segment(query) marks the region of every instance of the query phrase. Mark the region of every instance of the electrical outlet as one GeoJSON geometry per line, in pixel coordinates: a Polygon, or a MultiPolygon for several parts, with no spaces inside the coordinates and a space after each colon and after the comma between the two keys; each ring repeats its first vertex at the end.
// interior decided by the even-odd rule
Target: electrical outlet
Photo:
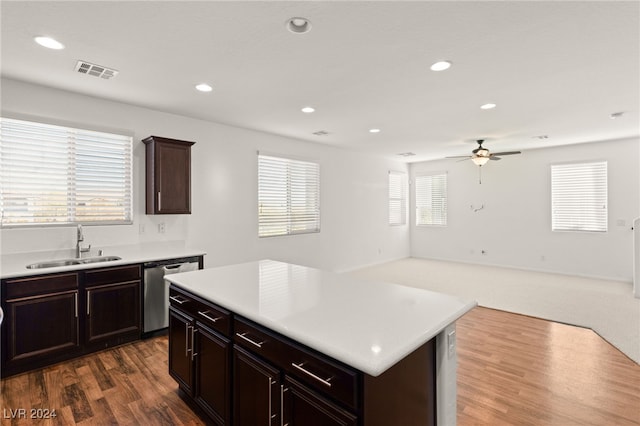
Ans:
{"type": "Polygon", "coordinates": [[[145,232],[145,224],[141,224],[143,223],[139,224],[139,234],[144,234],[145,232]]]}
{"type": "Polygon", "coordinates": [[[166,230],[166,227],[164,222],[158,224],[158,232],[164,234],[166,230]]]}
{"type": "Polygon", "coordinates": [[[447,334],[447,349],[448,357],[449,359],[453,358],[456,352],[456,334],[455,329],[447,334]]]}

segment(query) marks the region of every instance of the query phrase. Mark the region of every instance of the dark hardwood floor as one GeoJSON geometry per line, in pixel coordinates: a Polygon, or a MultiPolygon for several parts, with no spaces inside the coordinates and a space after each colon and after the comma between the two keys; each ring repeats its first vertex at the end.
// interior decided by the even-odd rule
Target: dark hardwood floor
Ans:
{"type": "MultiPolygon", "coordinates": [[[[476,308],[458,322],[458,426],[474,425],[640,425],[640,367],[590,330],[484,308],[476,308]]],[[[0,417],[2,425],[201,425],[206,423],[180,398],[175,381],[167,374],[167,338],[163,336],[137,342],[53,366],[1,380],[0,417]],[[55,419],[30,419],[31,410],[56,410],[55,419]],[[23,418],[20,409],[26,410],[23,418]]],[[[33,411],[37,415],[44,415],[47,411],[33,411]]]]}

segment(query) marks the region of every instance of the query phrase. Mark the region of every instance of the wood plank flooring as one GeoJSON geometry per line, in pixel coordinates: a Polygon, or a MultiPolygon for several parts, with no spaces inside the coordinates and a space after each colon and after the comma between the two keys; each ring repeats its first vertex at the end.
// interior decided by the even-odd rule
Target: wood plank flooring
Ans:
{"type": "MultiPolygon", "coordinates": [[[[458,322],[458,425],[559,425],[640,425],[640,367],[590,330],[484,308],[476,308],[458,322]]],[[[0,420],[2,425],[200,425],[205,424],[179,396],[176,384],[167,373],[167,337],[156,337],[2,380],[0,384],[0,420]],[[11,415],[23,408],[28,418],[30,409],[56,409],[56,419],[34,420],[11,415]]]]}

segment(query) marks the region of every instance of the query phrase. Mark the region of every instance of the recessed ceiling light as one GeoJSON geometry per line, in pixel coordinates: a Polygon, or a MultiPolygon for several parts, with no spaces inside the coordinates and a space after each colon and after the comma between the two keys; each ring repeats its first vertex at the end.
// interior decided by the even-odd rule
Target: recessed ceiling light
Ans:
{"type": "Polygon", "coordinates": [[[196,90],[200,91],[201,92],[210,92],[213,90],[211,86],[205,83],[201,83],[195,86],[196,90]]]}
{"type": "Polygon", "coordinates": [[[401,153],[396,154],[399,156],[406,157],[415,156],[416,154],[412,152],[405,152],[401,153]]]}
{"type": "Polygon", "coordinates": [[[316,110],[312,107],[303,107],[301,110],[302,112],[307,113],[312,113],[316,110]]]}
{"type": "Polygon", "coordinates": [[[59,50],[64,49],[64,45],[58,41],[52,38],[44,36],[38,36],[34,38],[35,42],[44,47],[56,50],[59,50]]]}
{"type": "Polygon", "coordinates": [[[451,67],[452,63],[449,61],[440,61],[431,65],[430,69],[433,71],[442,71],[447,69],[451,67]]]}
{"type": "Polygon", "coordinates": [[[481,109],[486,110],[495,108],[497,105],[493,103],[488,103],[480,106],[481,109]]]}
{"type": "Polygon", "coordinates": [[[286,28],[293,33],[302,34],[309,32],[311,28],[311,23],[308,19],[300,17],[296,17],[289,19],[286,23],[286,28]]]}
{"type": "Polygon", "coordinates": [[[376,128],[369,129],[369,132],[372,133],[380,133],[381,131],[382,130],[377,128],[376,128]]]}

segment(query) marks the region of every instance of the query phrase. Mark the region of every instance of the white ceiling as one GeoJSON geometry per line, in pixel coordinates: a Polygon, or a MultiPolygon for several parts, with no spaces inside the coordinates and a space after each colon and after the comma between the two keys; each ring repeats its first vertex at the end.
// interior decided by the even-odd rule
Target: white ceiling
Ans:
{"type": "Polygon", "coordinates": [[[628,2],[412,1],[226,1],[57,2],[3,1],[1,5],[1,76],[197,118],[404,160],[398,153],[415,152],[408,162],[466,154],[475,147],[471,140],[485,138],[488,149],[503,151],[640,136],[640,2],[628,2]],[[118,77],[108,81],[73,71],[78,59],[117,69],[118,77]],[[313,28],[306,34],[293,34],[285,29],[285,21],[298,15],[310,19],[313,28]],[[60,52],[43,48],[32,41],[36,35],[49,35],[66,45],[60,52]],[[443,72],[429,71],[431,63],[448,59],[454,66],[443,72]],[[207,95],[194,90],[194,84],[207,81],[215,89],[207,95]],[[478,106],[490,102],[498,104],[494,110],[481,110],[478,106]],[[312,105],[317,112],[305,115],[299,109],[312,105]],[[626,112],[619,120],[608,118],[614,112],[626,112]],[[321,129],[330,133],[325,136],[312,135],[321,129]],[[367,131],[373,127],[383,130],[376,135],[367,131]]]}

